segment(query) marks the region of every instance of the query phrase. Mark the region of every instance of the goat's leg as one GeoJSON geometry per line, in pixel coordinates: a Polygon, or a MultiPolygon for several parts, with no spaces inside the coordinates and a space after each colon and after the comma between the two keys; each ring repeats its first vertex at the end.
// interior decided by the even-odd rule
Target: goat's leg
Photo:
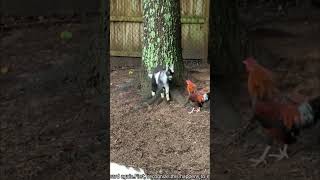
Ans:
{"type": "Polygon", "coordinates": [[[167,101],[170,101],[169,90],[169,86],[167,82],[164,86],[165,90],[166,96],[167,101]]]}
{"type": "Polygon", "coordinates": [[[165,96],[163,92],[161,92],[161,98],[165,98],[163,97],[165,96]]]}

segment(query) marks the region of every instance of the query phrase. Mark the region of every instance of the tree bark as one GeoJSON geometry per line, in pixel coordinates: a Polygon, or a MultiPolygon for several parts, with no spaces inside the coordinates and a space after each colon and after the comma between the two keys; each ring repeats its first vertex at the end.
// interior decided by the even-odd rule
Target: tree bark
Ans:
{"type": "MultiPolygon", "coordinates": [[[[244,72],[245,69],[242,61],[247,54],[248,49],[247,44],[247,38],[245,32],[241,27],[238,10],[238,1],[230,0],[225,0],[221,1],[211,1],[210,16],[209,24],[210,22],[209,51],[208,56],[210,59],[213,66],[212,70],[214,75],[214,81],[213,83],[215,88],[222,92],[221,96],[227,100],[231,107],[238,102],[240,96],[241,82],[241,76],[244,72]]],[[[217,105],[214,111],[222,105],[217,105]]],[[[235,125],[239,122],[234,121],[235,125]]]]}
{"type": "Polygon", "coordinates": [[[110,70],[110,64],[107,64],[110,62],[109,47],[109,39],[110,35],[109,22],[109,0],[100,0],[100,14],[100,18],[99,33],[101,50],[99,52],[99,57],[100,61],[99,67],[100,67],[99,71],[100,77],[99,82],[101,95],[100,93],[101,119],[101,123],[102,129],[105,129],[110,125],[107,116],[108,115],[110,110],[107,105],[107,101],[108,101],[110,97],[109,88],[108,84],[110,84],[110,79],[108,73],[110,70]]]}
{"type": "Polygon", "coordinates": [[[210,32],[210,38],[213,42],[208,45],[210,50],[208,55],[211,60],[213,64],[214,69],[213,70],[215,74],[226,75],[233,75],[238,74],[243,71],[241,60],[242,56],[241,47],[240,35],[241,35],[238,12],[238,5],[237,1],[231,0],[226,0],[222,1],[211,1],[211,5],[210,32]]]}
{"type": "Polygon", "coordinates": [[[174,64],[174,85],[183,85],[184,68],[182,56],[181,43],[181,32],[180,9],[180,2],[175,0],[143,0],[144,33],[143,40],[142,66],[141,77],[141,85],[142,93],[146,95],[150,94],[151,89],[150,86],[151,84],[148,78],[147,73],[151,73],[156,66],[161,65],[165,66],[166,65],[174,64]]]}

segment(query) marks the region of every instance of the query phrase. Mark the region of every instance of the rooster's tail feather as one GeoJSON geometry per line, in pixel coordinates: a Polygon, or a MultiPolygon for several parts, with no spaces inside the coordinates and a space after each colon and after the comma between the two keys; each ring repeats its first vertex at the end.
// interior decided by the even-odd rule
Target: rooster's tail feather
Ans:
{"type": "Polygon", "coordinates": [[[320,120],[320,96],[317,97],[312,99],[307,102],[302,103],[298,108],[301,116],[301,124],[303,127],[307,127],[312,125],[316,123],[320,120]]]}

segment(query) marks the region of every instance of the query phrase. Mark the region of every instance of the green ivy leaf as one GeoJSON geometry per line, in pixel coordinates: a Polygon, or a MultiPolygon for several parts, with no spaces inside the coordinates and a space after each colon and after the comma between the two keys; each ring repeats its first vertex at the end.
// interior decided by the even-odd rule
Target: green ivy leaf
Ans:
{"type": "Polygon", "coordinates": [[[66,31],[64,31],[60,33],[60,38],[63,40],[68,40],[72,39],[73,35],[72,32],[66,31]]]}

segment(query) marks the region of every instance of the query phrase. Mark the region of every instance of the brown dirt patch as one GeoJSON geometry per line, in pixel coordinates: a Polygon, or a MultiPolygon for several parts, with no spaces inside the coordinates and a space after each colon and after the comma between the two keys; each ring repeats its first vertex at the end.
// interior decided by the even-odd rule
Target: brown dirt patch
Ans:
{"type": "Polygon", "coordinates": [[[82,98],[75,82],[64,82],[65,74],[63,64],[73,60],[79,52],[80,47],[88,43],[88,37],[95,32],[86,25],[73,24],[69,26],[64,25],[45,27],[34,27],[18,29],[7,31],[2,39],[0,67],[9,66],[8,73],[0,75],[0,81],[1,85],[0,92],[1,146],[1,175],[2,179],[97,179],[105,179],[106,175],[105,167],[109,164],[106,160],[105,143],[101,139],[104,135],[99,134],[100,125],[99,116],[99,109],[95,101],[96,95],[92,94],[82,98]],[[66,29],[73,32],[74,38],[68,43],[61,43],[59,34],[66,29]],[[62,68],[57,66],[62,64],[62,68]]]}
{"type": "Polygon", "coordinates": [[[111,161],[127,165],[131,165],[145,169],[147,174],[154,175],[167,174],[165,175],[201,174],[205,175],[209,174],[209,131],[210,127],[209,120],[209,113],[204,111],[192,114],[187,114],[187,108],[175,102],[168,104],[164,101],[158,105],[154,105],[150,108],[141,109],[136,111],[130,111],[142,101],[139,95],[138,90],[133,87],[125,88],[120,88],[135,80],[135,73],[129,75],[127,70],[118,70],[111,73],[111,131],[111,161]]]}

